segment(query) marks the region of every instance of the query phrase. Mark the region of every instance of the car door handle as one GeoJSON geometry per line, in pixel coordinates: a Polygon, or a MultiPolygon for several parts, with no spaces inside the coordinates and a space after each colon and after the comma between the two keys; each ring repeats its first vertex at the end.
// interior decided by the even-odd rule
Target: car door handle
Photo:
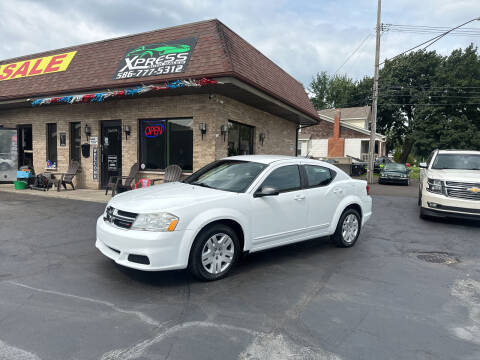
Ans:
{"type": "Polygon", "coordinates": [[[295,196],[294,200],[304,200],[305,198],[305,196],[303,195],[298,195],[296,196],[295,196]]]}
{"type": "Polygon", "coordinates": [[[337,188],[333,190],[333,193],[338,194],[339,194],[343,193],[343,190],[339,188],[337,188]]]}

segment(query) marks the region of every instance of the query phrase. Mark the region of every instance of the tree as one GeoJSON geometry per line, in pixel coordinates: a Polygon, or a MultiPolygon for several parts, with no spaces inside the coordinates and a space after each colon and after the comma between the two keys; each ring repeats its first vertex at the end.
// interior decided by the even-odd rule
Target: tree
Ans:
{"type": "MultiPolygon", "coordinates": [[[[464,50],[455,50],[448,56],[442,56],[433,51],[428,52],[422,50],[402,55],[391,60],[387,60],[379,75],[379,91],[377,121],[377,131],[387,135],[387,148],[401,148],[400,161],[405,163],[411,153],[425,157],[434,149],[439,148],[480,149],[480,56],[475,46],[471,45],[464,50]]],[[[330,76],[325,72],[321,72],[311,81],[310,90],[313,94],[312,101],[316,109],[364,106],[371,103],[373,81],[370,76],[356,82],[345,75],[330,76]]]]}
{"type": "Polygon", "coordinates": [[[310,92],[314,95],[311,99],[316,109],[319,110],[329,108],[337,108],[359,106],[367,105],[368,96],[371,92],[373,81],[371,78],[366,77],[360,81],[355,81],[345,75],[338,75],[330,76],[324,71],[317,74],[310,84],[310,92]],[[369,86],[369,90],[365,88],[369,86]]]}
{"type": "Polygon", "coordinates": [[[465,51],[455,50],[446,58],[434,52],[417,51],[386,62],[384,68],[380,70],[379,87],[378,129],[394,139],[395,146],[401,146],[402,152],[399,160],[404,163],[411,152],[424,157],[435,148],[460,148],[465,149],[478,148],[480,140],[478,136],[472,136],[480,131],[480,121],[478,109],[480,84],[480,60],[475,47],[469,46],[465,51]]]}
{"type": "Polygon", "coordinates": [[[377,115],[377,128],[379,132],[388,133],[396,140],[394,145],[401,146],[402,152],[399,162],[406,162],[415,142],[415,128],[422,117],[417,116],[417,104],[423,104],[429,101],[424,89],[431,87],[437,67],[441,61],[441,57],[435,52],[418,51],[407,54],[386,62],[379,75],[379,97],[377,115]]]}

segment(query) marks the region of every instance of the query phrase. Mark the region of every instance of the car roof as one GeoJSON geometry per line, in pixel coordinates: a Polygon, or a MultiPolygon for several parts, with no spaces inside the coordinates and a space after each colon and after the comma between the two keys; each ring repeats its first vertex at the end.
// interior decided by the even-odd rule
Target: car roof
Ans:
{"type": "Polygon", "coordinates": [[[443,150],[439,150],[438,153],[441,154],[450,154],[454,153],[461,154],[480,154],[480,151],[468,150],[458,150],[450,149],[447,149],[443,150]]]}
{"type": "Polygon", "coordinates": [[[277,161],[288,160],[294,160],[296,159],[300,161],[301,158],[292,156],[276,155],[241,155],[239,156],[233,156],[224,158],[221,160],[229,160],[248,161],[262,163],[266,164],[270,164],[277,161]]]}

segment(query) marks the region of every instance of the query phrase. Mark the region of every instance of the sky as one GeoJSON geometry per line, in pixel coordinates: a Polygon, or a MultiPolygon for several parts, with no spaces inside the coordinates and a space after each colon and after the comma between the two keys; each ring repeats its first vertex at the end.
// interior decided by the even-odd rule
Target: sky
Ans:
{"type": "MultiPolygon", "coordinates": [[[[373,75],[374,65],[377,0],[254,0],[144,0],[140,1],[110,0],[95,1],[85,0],[52,1],[14,0],[0,0],[0,60],[74,45],[214,18],[219,19],[307,87],[315,74],[323,70],[333,75],[346,59],[363,41],[363,45],[338,72],[355,79],[373,75]]],[[[382,23],[391,24],[454,27],[480,15],[480,0],[382,0],[382,23]]],[[[382,34],[381,47],[381,59],[389,58],[436,35],[389,32],[382,34]]],[[[464,48],[471,43],[478,46],[480,42],[480,36],[447,36],[429,48],[447,56],[454,48],[464,48]]],[[[475,21],[467,26],[480,30],[480,21],[475,21]]]]}

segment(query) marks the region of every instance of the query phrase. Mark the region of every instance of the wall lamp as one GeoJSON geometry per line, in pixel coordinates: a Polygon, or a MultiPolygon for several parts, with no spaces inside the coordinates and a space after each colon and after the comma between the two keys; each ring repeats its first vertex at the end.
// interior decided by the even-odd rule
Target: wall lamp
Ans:
{"type": "Polygon", "coordinates": [[[202,135],[202,139],[203,141],[203,136],[206,134],[207,130],[207,128],[206,123],[199,123],[199,129],[202,135]]]}
{"type": "Polygon", "coordinates": [[[265,134],[263,132],[259,134],[259,139],[260,141],[262,146],[263,146],[265,138],[265,134]]]}
{"type": "Polygon", "coordinates": [[[221,135],[223,135],[224,139],[224,143],[226,139],[226,135],[228,131],[228,126],[224,124],[222,126],[221,124],[220,131],[221,135]]]}
{"type": "Polygon", "coordinates": [[[91,130],[89,126],[88,125],[87,123],[85,126],[85,134],[87,138],[87,142],[88,141],[90,136],[91,136],[91,130]]]}
{"type": "Polygon", "coordinates": [[[125,125],[124,127],[125,137],[126,135],[126,140],[128,140],[128,136],[131,134],[131,130],[129,125],[125,125]]]}

